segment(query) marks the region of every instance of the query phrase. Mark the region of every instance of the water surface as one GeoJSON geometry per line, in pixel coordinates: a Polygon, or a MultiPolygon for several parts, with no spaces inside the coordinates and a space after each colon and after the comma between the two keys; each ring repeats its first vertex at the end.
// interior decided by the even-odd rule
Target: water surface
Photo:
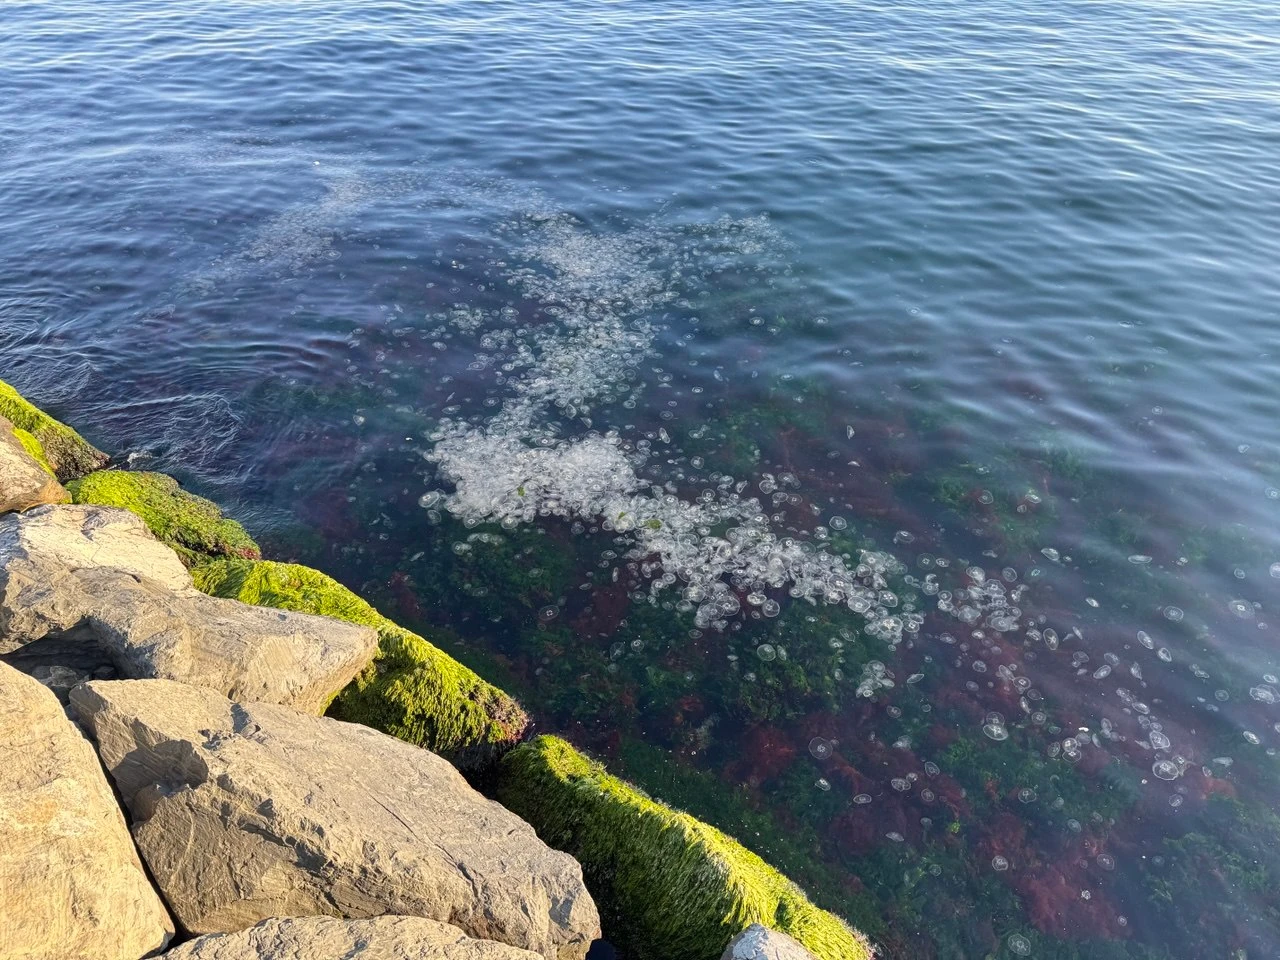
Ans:
{"type": "Polygon", "coordinates": [[[1275,604],[1280,600],[1280,420],[1275,414],[1280,332],[1280,18],[1271,4],[1231,0],[848,3],[706,2],[76,2],[6,3],[0,49],[0,330],[4,377],[136,466],[167,470],[231,508],[274,552],[328,569],[520,695],[539,717],[661,796],[725,827],[876,938],[888,957],[1254,957],[1280,952],[1275,604]]]}

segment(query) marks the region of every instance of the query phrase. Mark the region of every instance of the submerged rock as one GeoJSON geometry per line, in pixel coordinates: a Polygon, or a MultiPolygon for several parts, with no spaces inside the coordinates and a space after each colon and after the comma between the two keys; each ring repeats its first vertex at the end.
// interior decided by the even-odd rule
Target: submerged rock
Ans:
{"type": "Polygon", "coordinates": [[[162,948],[175,932],[171,920],[145,875],[122,815],[90,743],[64,713],[54,694],[30,677],[0,663],[0,917],[0,955],[35,960],[134,960],[162,948]]]}
{"type": "Polygon", "coordinates": [[[753,924],[730,942],[720,960],[814,960],[813,955],[790,936],[767,928],[759,924],[753,924]]]}
{"type": "Polygon", "coordinates": [[[175,550],[187,565],[193,566],[212,557],[226,556],[256,558],[260,556],[259,547],[238,522],[224,517],[215,503],[181,489],[174,478],[161,473],[114,470],[99,471],[69,484],[68,488],[76,503],[123,508],[139,516],[159,541],[175,550]]]}
{"type": "Polygon", "coordinates": [[[155,540],[140,519],[126,511],[100,507],[56,506],[0,517],[0,656],[27,671],[54,665],[89,673],[107,666],[123,677],[173,679],[206,686],[240,700],[283,703],[316,713],[370,661],[376,649],[377,637],[372,629],[309,615],[267,610],[196,592],[186,569],[172,551],[155,540]]]}
{"type": "Polygon", "coordinates": [[[455,926],[418,917],[384,916],[365,920],[344,920],[330,917],[276,918],[266,920],[249,929],[232,933],[207,935],[188,942],[163,955],[164,960],[333,960],[504,960],[540,960],[539,954],[492,941],[472,939],[455,926]]]}
{"type": "Polygon", "coordinates": [[[38,456],[41,452],[39,445],[30,434],[20,435],[9,420],[0,415],[0,513],[26,510],[37,505],[68,502],[70,494],[58,481],[48,466],[41,463],[38,456]]]}
{"type": "Polygon", "coordinates": [[[361,723],[438,753],[466,772],[483,769],[504,752],[519,743],[529,723],[529,717],[515,700],[421,637],[393,623],[345,586],[323,573],[301,565],[266,561],[220,560],[193,570],[196,586],[209,593],[252,604],[317,614],[372,627],[378,632],[378,652],[374,660],[335,699],[328,712],[337,719],[361,723]]]}
{"type": "Polygon", "coordinates": [[[30,434],[38,444],[45,459],[61,482],[65,482],[81,477],[104,466],[110,460],[107,455],[90,444],[71,428],[49,416],[29,402],[7,383],[0,381],[0,415],[12,422],[14,426],[30,434]]]}
{"type": "Polygon", "coordinates": [[[874,954],[868,941],[837,917],[814,906],[794,883],[728,836],[705,823],[650,799],[636,788],[615,777],[556,737],[540,736],[510,752],[501,762],[498,799],[531,822],[546,842],[577,857],[603,911],[611,937],[628,956],[641,960],[718,956],[730,939],[751,923],[787,931],[819,960],[866,960],[874,954]]]}
{"type": "Polygon", "coordinates": [[[331,915],[360,919],[390,913],[449,921],[473,936],[530,949],[551,960],[579,960],[600,932],[598,915],[574,859],[546,847],[526,822],[475,792],[446,760],[370,729],[266,704],[235,704],[210,690],[158,681],[90,682],[71,691],[72,708],[97,740],[102,759],[134,819],[134,838],[157,883],[181,923],[194,933],[234,932],[271,916],[331,915]]]}

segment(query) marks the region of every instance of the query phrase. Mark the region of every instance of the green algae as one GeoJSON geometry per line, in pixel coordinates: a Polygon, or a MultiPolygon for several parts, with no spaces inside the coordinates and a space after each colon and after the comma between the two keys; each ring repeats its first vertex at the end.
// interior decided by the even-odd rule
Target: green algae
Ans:
{"type": "Polygon", "coordinates": [[[15,426],[12,432],[26,451],[45,471],[56,478],[57,474],[48,460],[42,445],[34,435],[28,431],[15,426]]]}
{"type": "Polygon", "coordinates": [[[869,942],[837,917],[814,906],[797,886],[739,843],[706,823],[652,800],[636,788],[615,777],[557,737],[541,736],[509,753],[500,764],[498,799],[534,825],[544,842],[573,854],[582,864],[587,883],[603,914],[607,934],[637,960],[701,960],[718,955],[734,935],[753,922],[788,933],[822,960],[858,960],[874,955],[869,942]]]}
{"type": "Polygon", "coordinates": [[[0,379],[0,414],[10,420],[14,426],[30,435],[37,443],[40,453],[37,459],[51,470],[60,481],[66,482],[86,475],[106,464],[109,457],[84,440],[76,431],[51,417],[25,399],[9,384],[0,379]]]}
{"type": "Polygon", "coordinates": [[[129,510],[141,518],[157,538],[176,551],[188,566],[195,566],[209,558],[224,556],[254,559],[260,557],[259,547],[238,522],[223,517],[217,505],[206,499],[182,490],[173,478],[160,473],[107,470],[91,474],[67,485],[75,503],[116,507],[129,510]]]}
{"type": "Polygon", "coordinates": [[[329,706],[330,717],[366,725],[444,756],[464,770],[478,770],[519,741],[528,723],[528,717],[513,699],[421,637],[393,623],[349,589],[323,573],[300,565],[275,562],[221,559],[192,571],[197,587],[207,593],[252,604],[320,615],[373,627],[380,637],[377,657],[329,706]]]}

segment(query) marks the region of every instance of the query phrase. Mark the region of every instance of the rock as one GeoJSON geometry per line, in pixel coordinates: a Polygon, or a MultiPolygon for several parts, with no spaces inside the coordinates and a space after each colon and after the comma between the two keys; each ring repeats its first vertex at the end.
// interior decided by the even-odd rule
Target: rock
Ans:
{"type": "Polygon", "coordinates": [[[747,923],[766,923],[784,929],[818,960],[870,960],[875,953],[869,940],[837,916],[814,905],[797,885],[746,847],[709,824],[659,802],[614,775],[558,737],[541,735],[507,753],[498,765],[497,798],[511,810],[528,820],[548,844],[576,856],[608,924],[610,939],[629,960],[716,957],[747,923]]]}
{"type": "Polygon", "coordinates": [[[38,505],[68,502],[70,494],[47,469],[39,463],[15,432],[13,424],[0,415],[0,513],[25,510],[38,505]]]}
{"type": "Polygon", "coordinates": [[[70,572],[86,569],[111,568],[178,590],[192,587],[191,576],[174,552],[152,536],[143,521],[127,510],[88,506],[63,505],[34,509],[20,517],[0,517],[0,563],[9,577],[37,583],[51,572],[55,564],[70,572]]]}
{"type": "Polygon", "coordinates": [[[491,941],[472,939],[455,926],[417,917],[383,916],[364,920],[343,920],[330,917],[272,918],[244,931],[204,936],[188,942],[163,955],[163,960],[334,960],[505,960],[540,960],[539,954],[491,941]]]}
{"type": "Polygon", "coordinates": [[[238,700],[278,702],[317,713],[374,657],[377,635],[369,628],[303,614],[270,610],[206,596],[193,588],[190,575],[173,551],[155,540],[142,521],[127,511],[104,507],[58,506],[0,517],[0,657],[29,672],[40,666],[55,665],[88,674],[107,665],[123,677],[172,679],[207,686],[238,700]]]}
{"type": "Polygon", "coordinates": [[[45,459],[61,481],[66,482],[83,476],[105,465],[110,460],[108,456],[85,441],[78,433],[31,404],[6,382],[0,380],[0,413],[20,429],[28,432],[33,438],[45,459]]]}
{"type": "Polygon", "coordinates": [[[223,516],[218,506],[211,501],[182,490],[174,478],[160,473],[112,469],[98,471],[68,484],[67,489],[75,503],[114,507],[126,509],[140,517],[157,539],[174,550],[187,566],[194,567],[220,556],[252,559],[260,557],[260,549],[239,523],[223,516]]]}
{"type": "Polygon", "coordinates": [[[472,936],[530,949],[551,960],[580,960],[599,933],[599,919],[575,860],[544,845],[527,823],[473,790],[453,767],[437,756],[367,728],[267,704],[234,704],[213,691],[166,681],[94,681],[71,691],[72,708],[97,740],[101,757],[133,818],[135,840],[158,885],[180,922],[193,933],[233,932],[272,916],[330,915],[358,919],[391,913],[448,921],[472,936]]]}
{"type": "Polygon", "coordinates": [[[146,877],[122,815],[90,743],[64,713],[54,694],[30,677],[0,663],[0,892],[0,955],[28,960],[134,960],[164,947],[175,931],[164,907],[146,877]]]}
{"type": "Polygon", "coordinates": [[[814,956],[794,939],[783,933],[769,929],[759,924],[752,924],[731,941],[720,960],[815,960],[814,956]]]}
{"type": "Polygon", "coordinates": [[[466,774],[489,770],[497,758],[520,742],[530,722],[527,714],[514,699],[426,640],[390,621],[349,589],[322,572],[296,564],[236,559],[208,562],[192,572],[197,586],[203,592],[252,604],[322,615],[372,627],[379,635],[379,649],[374,661],[340,692],[326,712],[337,719],[364,724],[445,757],[466,774]]]}

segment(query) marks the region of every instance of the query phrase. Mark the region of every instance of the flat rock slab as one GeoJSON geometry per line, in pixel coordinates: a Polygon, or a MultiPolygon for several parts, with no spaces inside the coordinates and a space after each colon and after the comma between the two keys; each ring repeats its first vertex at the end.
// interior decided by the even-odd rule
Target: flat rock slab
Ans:
{"type": "Polygon", "coordinates": [[[769,929],[759,924],[752,924],[730,942],[721,960],[816,960],[813,954],[787,934],[769,929]]]}
{"type": "Polygon", "coordinates": [[[161,900],[148,881],[115,798],[89,741],[65,714],[54,694],[30,677],[0,663],[0,955],[31,960],[134,960],[164,947],[175,931],[161,900]]]}
{"type": "Polygon", "coordinates": [[[368,663],[376,651],[377,635],[369,628],[305,614],[261,608],[207,596],[194,589],[190,575],[173,551],[157,541],[139,518],[121,509],[91,506],[53,506],[0,517],[0,657],[25,670],[58,666],[88,675],[107,665],[122,677],[172,679],[209,687],[238,700],[283,703],[317,714],[368,663]]]}
{"type": "Polygon", "coordinates": [[[64,503],[70,500],[70,495],[57,479],[42,467],[23,445],[14,432],[13,424],[6,418],[0,416],[0,512],[21,511],[44,504],[64,503]]]}
{"type": "Polygon", "coordinates": [[[249,929],[233,933],[209,935],[188,942],[163,955],[163,960],[541,960],[541,955],[504,944],[469,938],[459,927],[418,917],[385,916],[367,920],[346,920],[329,917],[279,918],[266,920],[249,929]]]}
{"type": "Polygon", "coordinates": [[[210,690],[162,681],[94,681],[71,690],[71,707],[97,740],[102,759],[132,815],[137,846],[179,922],[196,934],[237,931],[270,917],[324,915],[358,919],[393,913],[451,922],[472,937],[523,947],[551,960],[580,960],[600,932],[598,915],[575,860],[544,845],[526,822],[478,793],[444,759],[370,729],[267,704],[237,704],[210,690]]]}

